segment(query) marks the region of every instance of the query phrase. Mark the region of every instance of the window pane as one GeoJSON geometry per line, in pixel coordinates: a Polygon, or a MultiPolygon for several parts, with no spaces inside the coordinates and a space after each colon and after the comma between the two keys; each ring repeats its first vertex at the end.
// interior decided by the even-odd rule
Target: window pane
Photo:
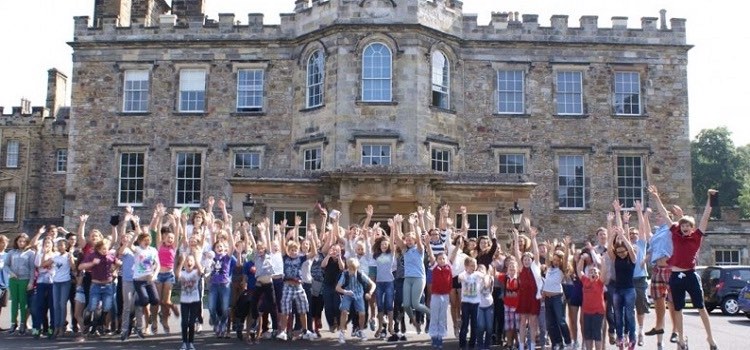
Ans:
{"type": "Polygon", "coordinates": [[[362,97],[363,101],[391,101],[391,53],[386,45],[379,43],[375,43],[366,47],[363,54],[362,79],[362,97]]]}
{"type": "Polygon", "coordinates": [[[146,70],[127,70],[124,75],[123,100],[123,112],[144,112],[148,110],[149,84],[149,72],[146,70]]]}
{"type": "Polygon", "coordinates": [[[322,152],[320,148],[312,148],[310,149],[305,149],[303,156],[303,170],[320,170],[322,167],[322,152]]]}
{"type": "Polygon", "coordinates": [[[450,69],[448,60],[442,52],[437,51],[432,54],[432,105],[438,107],[446,109],[450,108],[449,98],[450,92],[449,81],[450,69]]]}
{"type": "Polygon", "coordinates": [[[390,145],[383,145],[364,144],[362,147],[362,165],[390,165],[391,160],[390,153],[391,155],[390,145]]]}
{"type": "Polygon", "coordinates": [[[579,115],[583,113],[582,102],[582,73],[574,71],[562,71],[557,73],[556,96],[557,114],[574,114],[579,115]]]}
{"type": "Polygon", "coordinates": [[[640,75],[636,72],[615,72],[614,93],[615,113],[619,115],[641,115],[640,100],[640,75]]]}
{"type": "Polygon", "coordinates": [[[57,149],[56,152],[55,171],[58,172],[66,172],[67,170],[67,149],[57,149]]]}
{"type": "Polygon", "coordinates": [[[624,208],[633,208],[635,200],[643,201],[643,177],[642,156],[617,156],[617,173],[618,197],[624,208]]]}
{"type": "Polygon", "coordinates": [[[262,111],[263,103],[264,71],[260,69],[244,69],[237,72],[237,111],[242,112],[262,111]]]}
{"type": "Polygon", "coordinates": [[[180,71],[180,101],[179,106],[181,112],[202,112],[205,108],[205,70],[197,69],[186,69],[180,71]]]}
{"type": "Polygon", "coordinates": [[[177,152],[176,167],[176,205],[182,205],[199,206],[201,202],[201,185],[202,153],[177,152]]]}
{"type": "Polygon", "coordinates": [[[579,209],[584,209],[585,201],[585,183],[583,161],[583,156],[567,155],[562,155],[558,157],[558,203],[560,208],[579,209]]]}
{"type": "Polygon", "coordinates": [[[524,89],[524,72],[519,70],[502,70],[497,72],[498,113],[508,113],[521,114],[525,111],[524,106],[525,102],[524,89]]]}
{"type": "Polygon", "coordinates": [[[118,196],[118,201],[120,205],[138,205],[143,204],[144,178],[144,153],[122,153],[120,156],[120,174],[118,196]]]}
{"type": "Polygon", "coordinates": [[[499,173],[504,174],[525,174],[525,154],[500,154],[499,157],[499,173]]]}
{"type": "Polygon", "coordinates": [[[285,218],[287,222],[286,225],[283,229],[283,234],[285,237],[288,231],[294,228],[295,221],[295,217],[300,217],[301,221],[300,225],[298,229],[299,237],[306,237],[306,232],[308,219],[306,211],[297,211],[289,210],[285,211],[281,210],[275,210],[273,213],[273,224],[280,224],[285,218]]]}
{"type": "Polygon", "coordinates": [[[447,149],[443,149],[433,148],[431,152],[431,169],[435,171],[446,172],[450,172],[451,156],[451,151],[447,149]]]}
{"type": "Polygon", "coordinates": [[[16,201],[16,192],[6,192],[4,198],[4,218],[3,216],[4,221],[15,221],[16,201]]]}
{"type": "Polygon", "coordinates": [[[323,101],[323,93],[324,69],[325,63],[323,55],[321,51],[316,51],[308,58],[307,71],[307,106],[308,108],[322,105],[323,101]]]}
{"type": "Polygon", "coordinates": [[[256,151],[254,152],[239,152],[235,153],[235,161],[234,165],[235,169],[260,169],[261,165],[261,153],[256,151]]]}
{"type": "Polygon", "coordinates": [[[20,145],[19,141],[13,140],[8,141],[6,151],[6,167],[11,167],[13,168],[18,167],[19,161],[19,155],[20,145]]]}

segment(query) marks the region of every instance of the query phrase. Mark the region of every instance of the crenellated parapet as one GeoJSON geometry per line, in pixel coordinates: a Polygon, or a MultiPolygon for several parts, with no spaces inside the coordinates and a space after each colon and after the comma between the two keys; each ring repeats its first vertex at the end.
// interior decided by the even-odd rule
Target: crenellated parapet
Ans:
{"type": "MultiPolygon", "coordinates": [[[[207,41],[222,40],[275,40],[292,39],[333,26],[344,25],[406,25],[427,27],[462,40],[513,42],[608,43],[621,44],[686,45],[685,19],[672,18],[667,26],[665,11],[661,11],[661,22],[659,17],[642,17],[640,28],[627,28],[628,17],[612,17],[610,26],[600,25],[598,16],[582,16],[576,25],[571,25],[567,15],[552,15],[550,26],[540,26],[538,15],[513,12],[493,12],[489,24],[479,25],[476,14],[463,14],[462,2],[454,0],[296,0],[294,13],[280,14],[280,25],[266,25],[262,14],[250,13],[245,19],[229,13],[219,14],[218,20],[205,18],[201,0],[174,0],[171,12],[164,12],[164,6],[157,6],[158,12],[149,12],[152,20],[144,20],[137,17],[144,11],[133,11],[129,22],[123,24],[123,17],[109,16],[97,17],[92,23],[87,16],[75,17],[74,42],[80,43],[102,41],[168,41],[195,40],[207,41]]],[[[157,5],[164,2],[148,2],[157,5]]]]}

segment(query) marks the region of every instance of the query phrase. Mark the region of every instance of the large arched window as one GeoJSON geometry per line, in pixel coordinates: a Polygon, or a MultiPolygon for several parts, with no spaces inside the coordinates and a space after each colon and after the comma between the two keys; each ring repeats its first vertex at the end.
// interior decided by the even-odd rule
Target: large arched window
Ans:
{"type": "Polygon", "coordinates": [[[450,69],[450,65],[445,55],[439,51],[435,51],[432,55],[432,104],[433,106],[445,109],[449,109],[450,105],[450,81],[449,77],[450,69]]]}
{"type": "Polygon", "coordinates": [[[390,49],[385,45],[381,43],[372,43],[364,49],[362,68],[362,100],[370,102],[390,102],[392,99],[392,59],[390,49]]]}
{"type": "Polygon", "coordinates": [[[307,80],[306,89],[307,93],[306,98],[306,107],[308,108],[320,106],[323,104],[324,90],[324,73],[325,59],[321,51],[317,50],[310,55],[307,62],[307,80]]]}

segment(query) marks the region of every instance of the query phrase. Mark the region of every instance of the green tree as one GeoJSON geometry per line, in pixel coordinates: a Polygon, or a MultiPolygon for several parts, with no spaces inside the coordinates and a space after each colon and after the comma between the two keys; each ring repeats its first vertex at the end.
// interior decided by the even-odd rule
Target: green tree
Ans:
{"type": "MultiPolygon", "coordinates": [[[[705,205],[708,188],[714,188],[720,191],[720,206],[734,206],[739,204],[740,193],[745,181],[747,167],[742,164],[746,154],[743,148],[743,155],[736,149],[731,139],[731,133],[725,126],[712,129],[705,129],[701,131],[691,145],[694,204],[698,207],[705,205]]],[[[712,216],[721,216],[718,208],[713,211],[712,216]]]]}
{"type": "Polygon", "coordinates": [[[743,218],[750,218],[750,145],[737,147],[738,156],[740,157],[741,169],[744,181],[739,193],[738,203],[741,210],[741,214],[743,218]]]}

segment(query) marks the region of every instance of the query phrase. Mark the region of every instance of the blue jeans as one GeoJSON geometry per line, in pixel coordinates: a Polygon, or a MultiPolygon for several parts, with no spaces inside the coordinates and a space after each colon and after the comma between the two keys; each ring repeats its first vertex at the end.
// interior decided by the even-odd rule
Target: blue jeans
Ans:
{"type": "Polygon", "coordinates": [[[53,304],[53,284],[49,283],[37,283],[36,291],[34,295],[34,299],[32,305],[32,324],[34,329],[40,330],[45,319],[47,312],[50,311],[49,323],[53,324],[55,316],[53,304]]]}
{"type": "Polygon", "coordinates": [[[112,283],[104,284],[92,283],[90,288],[89,303],[87,307],[87,311],[92,313],[96,311],[97,306],[100,301],[102,302],[102,312],[109,312],[113,310],[114,298],[114,284],[112,283]]]}
{"type": "Polygon", "coordinates": [[[478,304],[463,302],[461,304],[461,325],[459,335],[459,348],[465,348],[467,344],[467,336],[468,328],[471,327],[470,334],[469,347],[474,348],[476,344],[477,326],[478,304]]]}
{"type": "Polygon", "coordinates": [[[546,325],[553,347],[559,345],[563,344],[567,345],[571,343],[569,328],[566,321],[565,310],[563,302],[563,295],[561,294],[545,298],[546,325]]]}
{"type": "Polygon", "coordinates": [[[329,327],[333,328],[334,326],[338,325],[340,317],[340,310],[339,310],[341,299],[339,294],[335,291],[335,287],[327,286],[329,285],[324,284],[322,290],[325,314],[329,327]]]}
{"type": "Polygon", "coordinates": [[[143,281],[135,280],[132,282],[135,293],[135,306],[142,307],[148,305],[159,305],[160,301],[155,285],[153,281],[143,281]]]}
{"type": "Polygon", "coordinates": [[[209,295],[208,306],[210,314],[210,319],[213,326],[226,327],[229,313],[231,292],[230,283],[223,284],[211,284],[209,290],[209,295]]]}
{"type": "Polygon", "coordinates": [[[629,333],[630,342],[636,342],[635,325],[635,288],[627,288],[625,289],[615,289],[613,293],[613,303],[615,315],[615,322],[617,338],[622,339],[625,331],[629,333]]]}
{"type": "Polygon", "coordinates": [[[394,282],[393,281],[389,282],[376,282],[376,300],[377,308],[381,313],[385,313],[392,312],[394,308],[394,282]]]}
{"type": "Polygon", "coordinates": [[[67,314],[67,308],[66,308],[69,297],[71,286],[71,281],[66,281],[64,282],[55,282],[53,285],[53,299],[53,312],[54,318],[53,327],[56,328],[65,327],[65,323],[67,314]]]}
{"type": "Polygon", "coordinates": [[[480,307],[478,309],[476,327],[477,325],[477,335],[478,341],[477,341],[479,349],[489,349],[492,344],[493,325],[494,319],[494,305],[489,306],[484,308],[480,307]]]}
{"type": "Polygon", "coordinates": [[[421,277],[404,277],[403,292],[403,299],[402,306],[405,313],[412,319],[414,318],[414,310],[427,314],[431,311],[421,302],[425,286],[425,279],[421,277]]]}

